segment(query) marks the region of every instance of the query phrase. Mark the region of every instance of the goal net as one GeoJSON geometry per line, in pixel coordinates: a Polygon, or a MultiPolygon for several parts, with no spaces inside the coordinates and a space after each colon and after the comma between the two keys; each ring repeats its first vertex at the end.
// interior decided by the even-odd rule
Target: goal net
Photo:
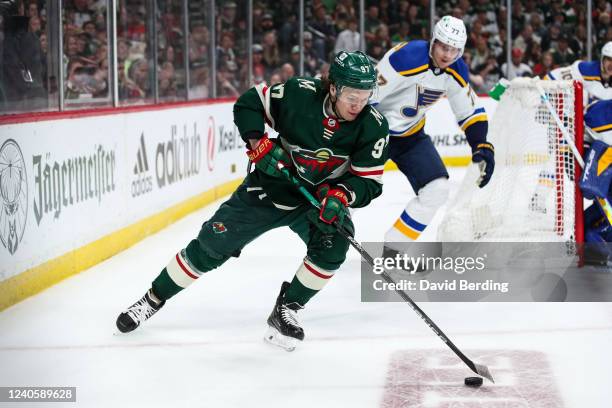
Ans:
{"type": "Polygon", "coordinates": [[[442,241],[568,242],[577,243],[583,242],[582,211],[582,199],[578,186],[580,168],[554,117],[543,101],[534,81],[538,81],[547,95],[554,110],[567,130],[574,144],[581,152],[583,142],[582,87],[577,81],[541,81],[529,78],[517,78],[511,82],[509,87],[502,96],[490,126],[488,140],[495,145],[495,170],[489,184],[480,190],[475,183],[479,175],[478,167],[471,164],[452,204],[439,227],[438,238],[442,241]]]}

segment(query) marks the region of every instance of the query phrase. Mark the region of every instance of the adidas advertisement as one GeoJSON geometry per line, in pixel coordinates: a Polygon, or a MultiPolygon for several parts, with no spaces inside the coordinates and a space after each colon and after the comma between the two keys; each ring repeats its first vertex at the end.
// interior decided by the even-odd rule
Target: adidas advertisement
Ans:
{"type": "Polygon", "coordinates": [[[148,156],[145,144],[144,132],[140,137],[140,146],[136,155],[136,160],[133,169],[133,180],[131,184],[131,196],[136,197],[151,192],[153,188],[153,179],[150,172],[148,161],[148,156]]]}

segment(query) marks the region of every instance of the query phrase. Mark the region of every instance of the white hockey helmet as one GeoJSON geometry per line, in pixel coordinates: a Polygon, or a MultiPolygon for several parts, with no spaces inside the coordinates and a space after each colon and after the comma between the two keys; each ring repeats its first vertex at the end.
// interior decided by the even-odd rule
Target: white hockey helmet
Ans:
{"type": "Polygon", "coordinates": [[[462,20],[452,16],[448,15],[442,17],[436,24],[433,30],[429,53],[432,55],[433,44],[436,40],[453,47],[459,49],[459,51],[456,60],[462,56],[467,39],[467,35],[466,28],[462,20]]]}
{"type": "Polygon", "coordinates": [[[604,57],[611,58],[612,58],[612,41],[609,41],[602,47],[601,56],[602,61],[604,57]]]}

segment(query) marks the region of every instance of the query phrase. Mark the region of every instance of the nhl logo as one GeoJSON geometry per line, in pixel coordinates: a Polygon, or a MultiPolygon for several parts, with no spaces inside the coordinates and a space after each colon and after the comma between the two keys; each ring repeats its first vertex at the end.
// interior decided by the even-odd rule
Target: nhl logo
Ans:
{"type": "Polygon", "coordinates": [[[27,215],[28,191],[26,169],[24,158],[19,146],[14,139],[9,139],[4,142],[0,148],[0,239],[5,248],[7,248],[11,255],[15,253],[21,243],[25,229],[27,215]]]}

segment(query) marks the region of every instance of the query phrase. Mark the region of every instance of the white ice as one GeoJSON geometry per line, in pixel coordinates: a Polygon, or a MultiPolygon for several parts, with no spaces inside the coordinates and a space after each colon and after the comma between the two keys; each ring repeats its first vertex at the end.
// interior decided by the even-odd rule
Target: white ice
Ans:
{"type": "MultiPolygon", "coordinates": [[[[349,258],[327,287],[299,314],[306,331],[306,340],[292,353],[273,348],[262,341],[267,319],[282,281],[291,279],[304,254],[304,244],[286,228],[263,235],[244,250],[240,257],[211,272],[167,303],[160,313],[130,335],[115,335],[116,314],[141,296],[167,261],[197,233],[202,222],[212,215],[220,202],[216,202],[98,265],[60,283],[0,313],[0,386],[77,386],[77,403],[51,404],[70,407],[382,407],[391,356],[398,351],[425,357],[433,352],[449,358],[453,366],[443,383],[457,384],[459,391],[464,377],[471,374],[405,303],[360,303],[359,255],[350,248],[349,258]]],[[[602,303],[424,303],[420,305],[459,347],[473,353],[507,349],[507,355],[523,351],[543,353],[551,371],[524,383],[512,373],[512,358],[484,361],[501,383],[510,381],[527,390],[551,382],[566,407],[610,407],[612,396],[610,369],[612,362],[612,305],[602,303]]],[[[373,205],[356,213],[357,239],[364,241],[379,241],[413,193],[399,171],[385,174],[385,192],[373,205]]],[[[428,395],[428,406],[490,406],[486,394],[475,394],[481,405],[474,405],[453,394],[444,396],[428,395]]],[[[464,170],[450,169],[453,188],[457,188],[464,170]]],[[[40,406],[29,404],[0,404],[13,407],[40,406]]],[[[508,397],[507,406],[523,406],[514,401],[508,397]]],[[[396,406],[419,406],[409,400],[396,406]]],[[[434,224],[425,238],[434,238],[434,224]]],[[[496,388],[485,383],[480,392],[496,388]]],[[[430,377],[414,387],[431,384],[430,377]]]]}

